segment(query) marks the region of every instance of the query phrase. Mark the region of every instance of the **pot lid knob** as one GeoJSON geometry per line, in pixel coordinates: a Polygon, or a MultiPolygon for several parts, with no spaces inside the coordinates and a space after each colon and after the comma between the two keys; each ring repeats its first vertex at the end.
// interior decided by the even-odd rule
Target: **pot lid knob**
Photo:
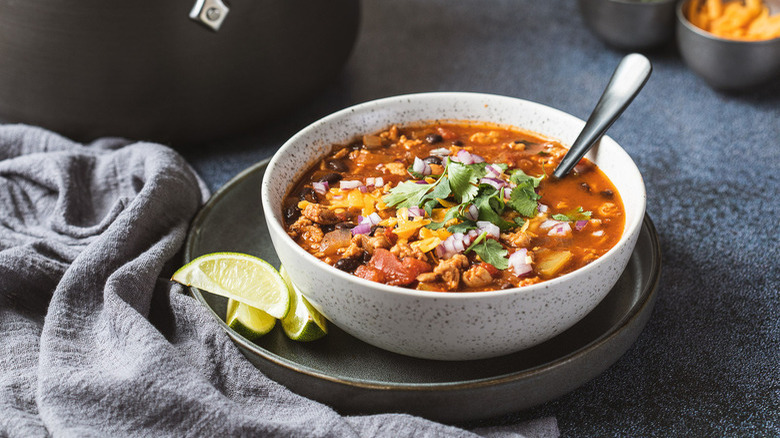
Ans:
{"type": "Polygon", "coordinates": [[[218,31],[229,11],[229,9],[225,3],[221,0],[196,0],[195,4],[190,12],[189,17],[195,21],[203,24],[214,31],[218,31]]]}

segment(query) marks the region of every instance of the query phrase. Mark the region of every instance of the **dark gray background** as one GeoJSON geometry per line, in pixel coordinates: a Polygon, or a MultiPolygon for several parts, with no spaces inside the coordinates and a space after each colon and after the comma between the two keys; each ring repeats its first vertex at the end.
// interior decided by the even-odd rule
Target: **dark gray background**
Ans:
{"type": "MultiPolygon", "coordinates": [[[[648,193],[648,211],[659,232],[664,260],[659,298],[651,320],[633,348],[606,372],[572,393],[535,409],[479,423],[487,426],[550,415],[556,416],[563,436],[780,435],[780,306],[778,266],[780,251],[778,174],[780,170],[780,80],[748,92],[726,93],[714,91],[684,66],[673,43],[646,53],[655,67],[647,86],[608,133],[628,151],[644,175],[648,193]]],[[[255,132],[200,146],[176,145],[214,191],[252,163],[271,156],[287,138],[314,120],[349,105],[390,95],[427,91],[475,91],[522,97],[586,118],[624,52],[607,47],[584,27],[575,1],[394,0],[363,2],[363,26],[352,57],[336,82],[291,113],[281,114],[274,120],[259,121],[255,132]]],[[[300,68],[317,68],[300,59],[300,68]]]]}

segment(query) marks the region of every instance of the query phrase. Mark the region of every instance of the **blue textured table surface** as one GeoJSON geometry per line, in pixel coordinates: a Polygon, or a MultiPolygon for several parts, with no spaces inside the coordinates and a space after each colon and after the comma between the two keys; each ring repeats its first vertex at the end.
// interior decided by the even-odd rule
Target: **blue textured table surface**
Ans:
{"type": "MultiPolygon", "coordinates": [[[[779,193],[780,153],[780,80],[754,91],[728,94],[714,91],[684,66],[673,43],[646,53],[655,69],[645,89],[608,133],[632,155],[644,176],[648,193],[648,211],[658,228],[664,260],[658,301],[650,321],[634,346],[607,371],[574,392],[532,410],[482,422],[485,426],[554,415],[564,436],[709,436],[780,435],[780,269],[779,193]]],[[[585,120],[624,52],[608,48],[585,28],[574,1],[493,1],[397,0],[391,2],[365,1],[361,33],[351,59],[337,81],[295,111],[259,125],[256,133],[196,148],[178,147],[214,191],[253,162],[270,157],[289,136],[318,118],[349,105],[390,95],[427,91],[477,91],[518,97],[553,106],[585,120]]]]}

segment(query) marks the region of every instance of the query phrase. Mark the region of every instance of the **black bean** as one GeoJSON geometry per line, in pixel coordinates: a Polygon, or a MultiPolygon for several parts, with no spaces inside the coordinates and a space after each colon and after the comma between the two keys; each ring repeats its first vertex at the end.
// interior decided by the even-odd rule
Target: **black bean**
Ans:
{"type": "Polygon", "coordinates": [[[284,209],[283,214],[285,222],[288,225],[293,223],[300,217],[301,213],[300,209],[295,205],[291,205],[284,209]]]}
{"type": "Polygon", "coordinates": [[[443,137],[441,135],[437,134],[427,134],[425,138],[428,143],[431,144],[435,144],[443,141],[443,137]]]}
{"type": "Polygon", "coordinates": [[[320,182],[328,182],[329,185],[332,185],[341,180],[343,177],[341,174],[333,172],[334,173],[329,173],[325,175],[324,175],[317,180],[320,182]]]}
{"type": "Polygon", "coordinates": [[[604,197],[609,199],[613,198],[614,194],[613,190],[607,189],[600,192],[600,194],[604,197]]]}
{"type": "Polygon", "coordinates": [[[343,173],[348,171],[349,169],[347,165],[343,160],[337,159],[334,159],[326,161],[326,166],[330,169],[337,172],[343,173]]]}
{"type": "Polygon", "coordinates": [[[463,146],[463,142],[459,140],[457,140],[453,142],[453,145],[458,146],[463,146]]]}
{"type": "Polygon", "coordinates": [[[592,191],[591,190],[590,186],[586,182],[582,182],[580,185],[580,188],[588,192],[592,191]]]}
{"type": "Polygon", "coordinates": [[[353,272],[359,266],[363,264],[362,257],[356,257],[352,258],[343,258],[337,261],[334,265],[336,268],[346,272],[353,272]]]}
{"type": "Polygon", "coordinates": [[[306,187],[300,192],[299,197],[301,200],[305,200],[313,203],[317,203],[318,201],[317,193],[310,187],[306,187]]]}
{"type": "Polygon", "coordinates": [[[351,229],[355,227],[355,224],[354,224],[350,222],[340,222],[335,225],[335,229],[351,229]]]}
{"type": "Polygon", "coordinates": [[[440,157],[434,156],[429,156],[425,158],[422,160],[430,164],[442,165],[442,161],[440,157]]]}
{"type": "Polygon", "coordinates": [[[371,260],[372,256],[369,252],[365,251],[364,251],[362,255],[362,259],[364,263],[368,263],[371,260]]]}

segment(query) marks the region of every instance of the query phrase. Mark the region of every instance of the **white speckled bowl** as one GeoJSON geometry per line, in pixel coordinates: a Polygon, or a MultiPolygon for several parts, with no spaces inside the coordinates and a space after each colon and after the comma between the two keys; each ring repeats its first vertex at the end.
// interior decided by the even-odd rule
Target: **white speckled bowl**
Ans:
{"type": "Polygon", "coordinates": [[[488,292],[448,293],[411,290],[372,282],[341,271],[319,260],[298,246],[286,233],[283,226],[281,206],[284,197],[292,185],[310,166],[328,153],[333,144],[344,144],[363,134],[377,132],[390,126],[442,119],[483,121],[529,129],[571,145],[585,122],[553,108],[516,98],[470,93],[423,93],[386,98],[357,105],[332,114],[306,127],[284,144],[274,156],[267,169],[262,184],[262,202],[274,248],[294,283],[330,321],[357,338],[381,348],[411,356],[430,359],[463,360],[493,357],[510,353],[538,344],[564,331],[592,310],[610,290],[624,269],[636,243],[645,210],[646,198],[643,180],[636,166],[624,150],[607,136],[586,155],[607,174],[623,198],[626,212],[626,226],[620,241],[606,254],[587,266],[558,278],[527,287],[488,292]]]}

